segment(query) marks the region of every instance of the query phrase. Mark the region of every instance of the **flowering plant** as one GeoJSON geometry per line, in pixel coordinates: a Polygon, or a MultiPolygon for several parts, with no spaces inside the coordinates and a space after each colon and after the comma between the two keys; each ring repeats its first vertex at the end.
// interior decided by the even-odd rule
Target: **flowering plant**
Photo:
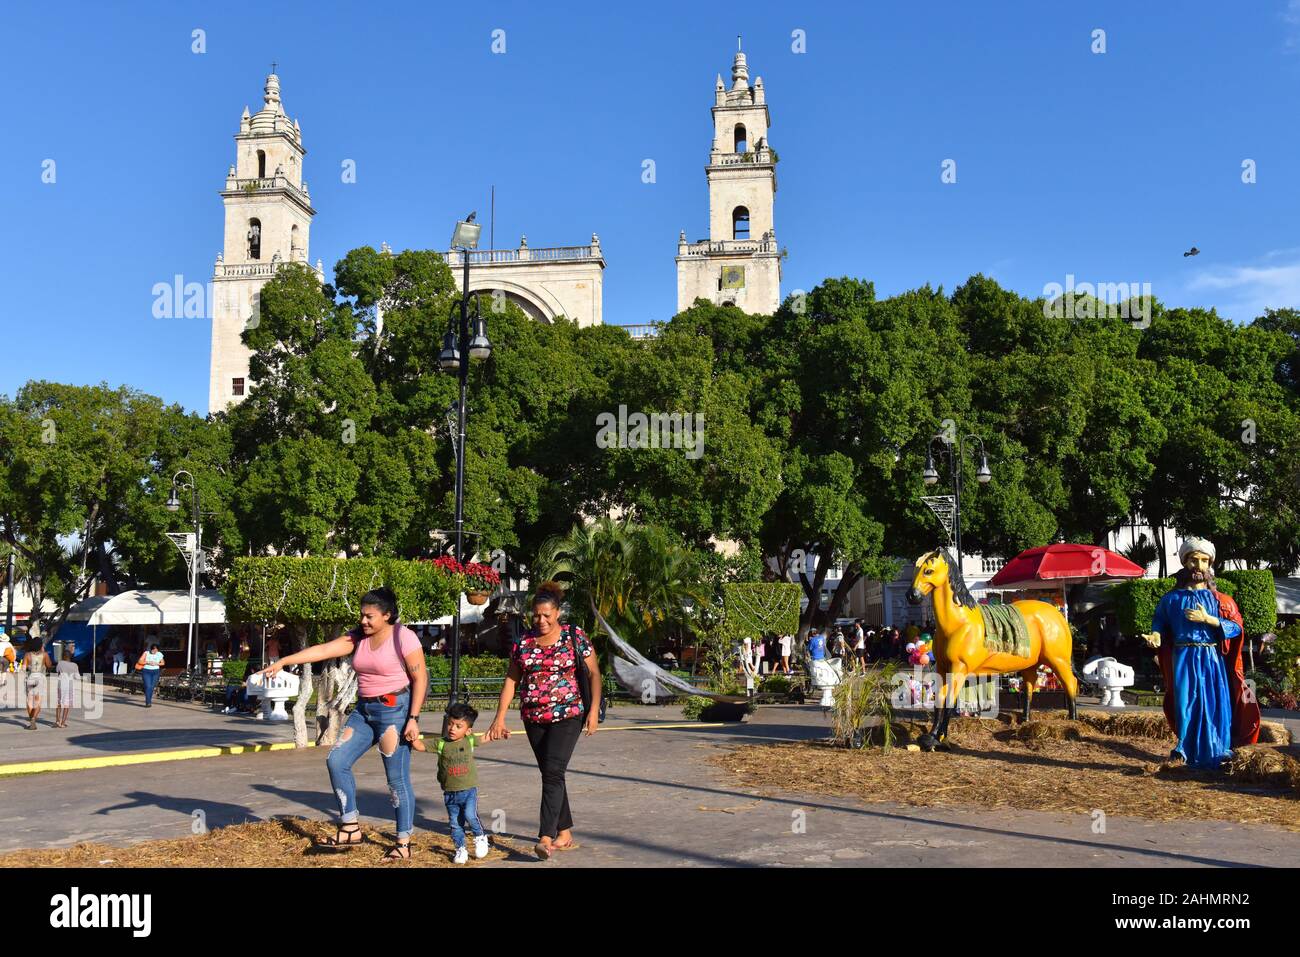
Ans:
{"type": "Polygon", "coordinates": [[[462,563],[451,556],[443,556],[434,560],[433,564],[450,574],[463,576],[465,580],[465,588],[468,593],[481,592],[491,593],[501,582],[500,574],[489,565],[474,562],[462,563]]]}
{"type": "Polygon", "coordinates": [[[493,592],[500,583],[501,578],[499,573],[489,565],[480,563],[466,563],[461,569],[466,578],[466,587],[468,591],[493,592]]]}

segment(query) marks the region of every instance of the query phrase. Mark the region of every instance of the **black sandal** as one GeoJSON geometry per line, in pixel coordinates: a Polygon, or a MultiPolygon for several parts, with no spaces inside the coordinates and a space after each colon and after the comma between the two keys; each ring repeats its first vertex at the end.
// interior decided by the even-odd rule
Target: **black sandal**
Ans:
{"type": "Polygon", "coordinates": [[[317,847],[333,851],[341,851],[364,843],[364,837],[362,833],[360,823],[340,824],[336,837],[328,837],[317,843],[317,847]],[[347,840],[342,839],[344,835],[348,836],[347,840]],[[352,840],[353,834],[358,839],[352,840]]]}
{"type": "Polygon", "coordinates": [[[398,843],[384,856],[383,860],[388,861],[410,860],[412,851],[409,840],[405,843],[398,843]]]}

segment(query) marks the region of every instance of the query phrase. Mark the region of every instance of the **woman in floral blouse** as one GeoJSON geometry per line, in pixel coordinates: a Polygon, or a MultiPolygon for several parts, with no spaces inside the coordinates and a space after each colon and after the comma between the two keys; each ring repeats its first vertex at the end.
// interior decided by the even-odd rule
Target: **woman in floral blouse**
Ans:
{"type": "Polygon", "coordinates": [[[542,776],[538,858],[548,859],[553,851],[576,848],[572,833],[572,821],[565,781],[566,770],[581,731],[591,734],[597,729],[601,689],[597,660],[588,639],[580,628],[559,622],[564,589],[553,581],[540,585],[532,604],[533,626],[512,649],[510,664],[488,740],[506,738],[505,716],[518,686],[521,696],[521,717],[542,776]],[[578,681],[585,681],[589,689],[590,709],[586,714],[578,681]]]}

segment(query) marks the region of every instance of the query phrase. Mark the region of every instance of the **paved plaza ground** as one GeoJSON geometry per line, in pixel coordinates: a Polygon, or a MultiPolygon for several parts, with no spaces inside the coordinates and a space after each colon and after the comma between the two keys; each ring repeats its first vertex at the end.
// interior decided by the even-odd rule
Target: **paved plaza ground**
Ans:
{"type": "MultiPolygon", "coordinates": [[[[1300,860],[1300,834],[1269,827],[1196,821],[1156,822],[1110,816],[1106,834],[1093,834],[1089,815],[1008,810],[925,808],[792,792],[757,793],[740,787],[707,760],[720,749],[743,744],[804,741],[826,735],[826,719],[817,706],[765,706],[739,726],[603,732],[581,741],[568,775],[581,851],[559,856],[547,866],[614,865],[693,866],[727,865],[1180,866],[1276,865],[1300,860]]],[[[190,835],[193,811],[202,811],[209,827],[292,814],[326,820],[333,811],[322,750],[313,748],[0,778],[0,851],[64,847],[86,840],[118,845],[190,835]]],[[[143,710],[139,698],[108,693],[102,717],[94,721],[74,716],[70,729],[26,731],[19,711],[0,711],[0,761],[4,763],[94,755],[290,740],[291,726],[222,715],[201,707],[165,701],[143,710]]],[[[507,835],[529,842],[537,828],[539,779],[527,741],[520,735],[480,751],[480,811],[489,829],[495,813],[507,835]]],[[[391,827],[391,810],[378,754],[372,751],[357,766],[361,812],[375,825],[391,827]]],[[[433,758],[415,756],[418,829],[448,833],[433,758]]],[[[613,729],[680,721],[678,708],[614,706],[605,727],[613,729]]],[[[541,866],[530,860],[512,860],[496,866],[541,866]]]]}

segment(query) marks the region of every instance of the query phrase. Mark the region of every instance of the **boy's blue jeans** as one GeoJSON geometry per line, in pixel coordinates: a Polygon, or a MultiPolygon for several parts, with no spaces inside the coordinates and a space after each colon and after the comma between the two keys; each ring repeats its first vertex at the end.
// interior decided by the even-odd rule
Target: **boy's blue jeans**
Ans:
{"type": "Polygon", "coordinates": [[[345,824],[357,822],[359,816],[356,797],[356,785],[352,767],[370,748],[379,742],[386,730],[394,728],[398,737],[397,744],[390,755],[380,752],[395,813],[398,841],[409,840],[413,829],[414,803],[410,774],[410,744],[401,737],[409,713],[410,688],[397,694],[395,707],[386,707],[379,702],[358,701],[341,734],[339,741],[329,753],[327,765],[332,786],[340,805],[340,821],[345,824]]]}
{"type": "Polygon", "coordinates": [[[477,787],[463,790],[444,792],[444,800],[449,816],[451,835],[456,848],[464,847],[466,843],[465,829],[468,828],[475,837],[482,836],[485,832],[477,814],[477,787]]]}

